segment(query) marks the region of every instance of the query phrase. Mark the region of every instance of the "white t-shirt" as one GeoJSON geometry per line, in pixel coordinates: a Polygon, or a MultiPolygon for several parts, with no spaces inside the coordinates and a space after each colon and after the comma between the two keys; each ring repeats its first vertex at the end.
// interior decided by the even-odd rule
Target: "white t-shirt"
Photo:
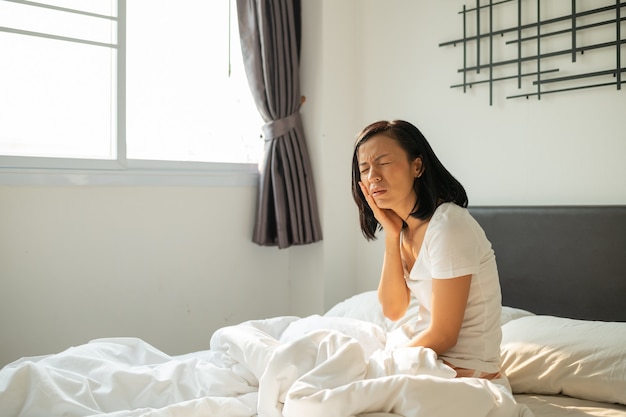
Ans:
{"type": "Polygon", "coordinates": [[[409,274],[405,271],[406,284],[419,302],[419,316],[414,331],[420,331],[426,328],[430,322],[431,308],[432,279],[448,279],[471,274],[472,278],[467,305],[460,333],[456,345],[439,357],[457,367],[473,369],[489,373],[499,372],[500,366],[500,357],[501,329],[500,325],[501,305],[501,293],[494,252],[483,230],[467,210],[453,203],[444,203],[437,208],[429,222],[419,254],[409,274]]]}

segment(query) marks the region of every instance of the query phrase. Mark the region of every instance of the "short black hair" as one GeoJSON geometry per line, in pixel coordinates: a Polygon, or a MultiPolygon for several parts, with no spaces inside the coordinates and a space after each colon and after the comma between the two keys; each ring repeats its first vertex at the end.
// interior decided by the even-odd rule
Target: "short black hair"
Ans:
{"type": "Polygon", "coordinates": [[[352,165],[352,194],[359,211],[359,219],[362,232],[368,241],[376,239],[375,233],[381,228],[366,200],[359,186],[360,174],[358,163],[358,151],[361,145],[375,135],[384,135],[395,140],[405,151],[410,162],[419,156],[422,160],[423,173],[420,177],[416,178],[413,186],[417,196],[417,204],[410,216],[425,220],[430,219],[438,206],[445,202],[452,202],[462,207],[468,207],[468,198],[464,188],[443,165],[436,156],[427,140],[418,128],[409,122],[401,120],[379,121],[366,126],[357,137],[354,149],[352,165]]]}

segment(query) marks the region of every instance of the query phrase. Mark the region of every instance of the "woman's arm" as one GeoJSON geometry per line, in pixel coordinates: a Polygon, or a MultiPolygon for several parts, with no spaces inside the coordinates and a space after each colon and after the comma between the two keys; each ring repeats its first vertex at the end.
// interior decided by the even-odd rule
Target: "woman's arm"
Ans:
{"type": "Polygon", "coordinates": [[[430,348],[440,355],[456,345],[462,324],[467,304],[471,282],[471,274],[451,279],[432,279],[431,320],[429,327],[424,331],[415,336],[409,343],[408,346],[422,346],[430,348]]]}
{"type": "Polygon", "coordinates": [[[410,291],[406,284],[400,249],[400,236],[386,235],[385,240],[385,250],[381,275],[378,288],[378,296],[384,316],[394,321],[398,320],[403,317],[407,310],[410,302],[410,291]]]}
{"type": "Polygon", "coordinates": [[[378,290],[378,296],[384,316],[394,321],[403,317],[408,308],[410,297],[410,291],[406,285],[403,268],[400,247],[400,238],[403,222],[401,218],[392,210],[379,208],[366,187],[362,182],[358,182],[363,194],[375,217],[382,227],[385,233],[385,250],[381,275],[378,290]]]}

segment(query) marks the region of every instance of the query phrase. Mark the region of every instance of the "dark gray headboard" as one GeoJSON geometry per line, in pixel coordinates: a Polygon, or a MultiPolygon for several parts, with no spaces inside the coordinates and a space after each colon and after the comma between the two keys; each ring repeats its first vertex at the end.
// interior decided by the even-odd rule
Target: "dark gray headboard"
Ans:
{"type": "Polygon", "coordinates": [[[614,321],[626,321],[626,206],[475,206],[468,209],[484,229],[495,250],[503,296],[503,305],[525,309],[538,314],[546,314],[580,319],[614,321]]]}

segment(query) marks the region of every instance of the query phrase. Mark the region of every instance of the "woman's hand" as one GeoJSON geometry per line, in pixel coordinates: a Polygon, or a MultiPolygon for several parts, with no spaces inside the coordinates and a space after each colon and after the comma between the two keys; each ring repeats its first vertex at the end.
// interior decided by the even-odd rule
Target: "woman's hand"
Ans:
{"type": "Polygon", "coordinates": [[[408,307],[410,294],[409,290],[405,282],[404,274],[399,242],[403,221],[392,209],[381,209],[370,194],[368,189],[362,182],[358,182],[361,190],[376,219],[385,231],[385,252],[378,290],[378,296],[384,316],[394,321],[404,316],[408,307]]]}
{"type": "Polygon", "coordinates": [[[359,185],[362,192],[376,219],[381,225],[387,236],[392,237],[399,237],[403,225],[403,221],[392,209],[381,209],[376,203],[374,199],[370,194],[368,188],[360,180],[359,185]]]}

